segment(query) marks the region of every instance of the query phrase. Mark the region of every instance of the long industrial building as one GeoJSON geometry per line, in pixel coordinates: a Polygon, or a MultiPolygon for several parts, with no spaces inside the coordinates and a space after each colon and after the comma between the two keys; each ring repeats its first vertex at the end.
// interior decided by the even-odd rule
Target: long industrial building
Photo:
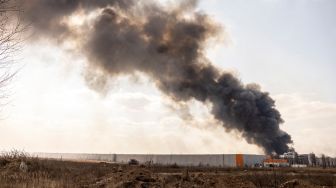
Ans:
{"type": "Polygon", "coordinates": [[[223,167],[239,167],[270,166],[268,165],[277,166],[284,166],[301,167],[305,166],[336,167],[336,158],[326,157],[317,157],[313,154],[291,155],[284,155],[279,157],[287,161],[285,162],[279,163],[280,159],[272,159],[268,156],[264,155],[242,154],[83,154],[61,153],[33,153],[33,155],[42,158],[46,158],[70,160],[88,160],[118,163],[128,163],[132,158],[142,164],[172,165],[187,166],[200,166],[223,167]]]}
{"type": "Polygon", "coordinates": [[[175,164],[181,166],[201,166],[224,167],[251,167],[257,165],[261,165],[266,158],[266,155],[237,154],[206,154],[202,155],[192,154],[88,154],[52,153],[33,153],[37,156],[43,158],[63,159],[82,160],[90,160],[110,162],[121,163],[126,163],[133,159],[137,160],[138,162],[143,164],[148,163],[162,165],[173,165],[175,164]]]}

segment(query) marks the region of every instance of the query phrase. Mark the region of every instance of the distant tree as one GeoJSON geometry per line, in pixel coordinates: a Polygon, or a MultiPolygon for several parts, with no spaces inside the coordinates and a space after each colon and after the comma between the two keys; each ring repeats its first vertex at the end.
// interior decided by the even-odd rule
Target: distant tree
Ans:
{"type": "Polygon", "coordinates": [[[323,153],[321,159],[322,163],[322,167],[325,168],[326,168],[327,164],[326,163],[326,158],[324,154],[323,153]]]}
{"type": "Polygon", "coordinates": [[[299,163],[298,154],[298,153],[294,151],[294,155],[293,162],[294,164],[298,164],[299,163]]]}
{"type": "Polygon", "coordinates": [[[327,156],[326,157],[325,159],[326,163],[326,167],[330,167],[331,165],[331,157],[327,156]]]}
{"type": "Polygon", "coordinates": [[[310,153],[309,156],[309,162],[311,166],[316,166],[316,157],[314,153],[310,153]]]}
{"type": "Polygon", "coordinates": [[[8,95],[4,91],[4,87],[6,86],[16,73],[18,71],[13,71],[11,68],[13,67],[16,53],[20,48],[22,40],[21,38],[21,34],[27,27],[22,23],[21,18],[22,9],[20,5],[20,0],[0,0],[0,98],[4,98],[8,95]]]}

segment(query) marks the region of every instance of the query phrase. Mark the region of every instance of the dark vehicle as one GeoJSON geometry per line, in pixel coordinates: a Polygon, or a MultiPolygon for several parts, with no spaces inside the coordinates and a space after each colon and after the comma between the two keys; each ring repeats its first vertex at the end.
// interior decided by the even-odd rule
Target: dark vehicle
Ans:
{"type": "Polygon", "coordinates": [[[129,165],[139,165],[139,162],[135,159],[130,159],[128,162],[129,165]]]}

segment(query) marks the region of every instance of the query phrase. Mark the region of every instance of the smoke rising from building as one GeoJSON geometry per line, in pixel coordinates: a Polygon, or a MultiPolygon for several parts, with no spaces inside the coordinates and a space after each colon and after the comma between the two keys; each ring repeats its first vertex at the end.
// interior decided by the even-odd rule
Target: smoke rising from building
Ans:
{"type": "Polygon", "coordinates": [[[248,142],[262,147],[267,154],[274,153],[282,154],[288,150],[288,144],[292,143],[290,135],[281,130],[279,126],[283,121],[279,112],[275,107],[275,103],[268,93],[261,91],[259,86],[255,84],[244,85],[233,75],[217,68],[206,58],[204,49],[207,41],[220,33],[221,27],[215,23],[205,14],[196,10],[197,0],[184,1],[174,6],[163,7],[150,1],[100,0],[95,1],[85,0],[29,0],[24,2],[25,11],[27,20],[31,23],[39,37],[63,43],[69,42],[75,42],[76,50],[85,55],[89,64],[85,80],[97,90],[106,83],[106,78],[122,75],[130,75],[142,73],[148,76],[162,92],[176,102],[187,102],[194,99],[202,102],[211,104],[211,112],[215,118],[221,122],[225,129],[239,131],[248,142]],[[79,28],[73,28],[67,21],[79,12],[85,15],[95,12],[94,18],[81,24],[79,28]]]}

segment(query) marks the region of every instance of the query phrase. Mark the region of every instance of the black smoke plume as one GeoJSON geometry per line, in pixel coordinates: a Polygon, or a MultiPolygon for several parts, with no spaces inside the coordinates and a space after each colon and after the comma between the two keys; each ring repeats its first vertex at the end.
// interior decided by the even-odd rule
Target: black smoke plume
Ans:
{"type": "Polygon", "coordinates": [[[205,55],[205,45],[209,38],[215,37],[220,31],[220,26],[216,24],[205,14],[196,10],[197,0],[186,0],[166,7],[148,0],[137,1],[129,0],[24,0],[24,4],[26,16],[33,26],[38,37],[62,42],[75,41],[79,51],[87,57],[90,69],[99,70],[99,76],[110,77],[121,75],[142,73],[147,75],[163,93],[177,102],[187,102],[192,99],[211,104],[211,112],[217,120],[221,122],[225,129],[239,131],[246,140],[263,148],[265,152],[269,154],[273,153],[282,154],[288,150],[288,144],[292,143],[290,135],[281,130],[279,126],[283,121],[279,112],[275,107],[275,102],[267,92],[260,91],[260,87],[255,84],[244,85],[236,77],[217,68],[209,62],[205,55]],[[79,32],[66,21],[79,12],[85,15],[95,12],[94,18],[86,22],[79,27],[79,32]]]}

